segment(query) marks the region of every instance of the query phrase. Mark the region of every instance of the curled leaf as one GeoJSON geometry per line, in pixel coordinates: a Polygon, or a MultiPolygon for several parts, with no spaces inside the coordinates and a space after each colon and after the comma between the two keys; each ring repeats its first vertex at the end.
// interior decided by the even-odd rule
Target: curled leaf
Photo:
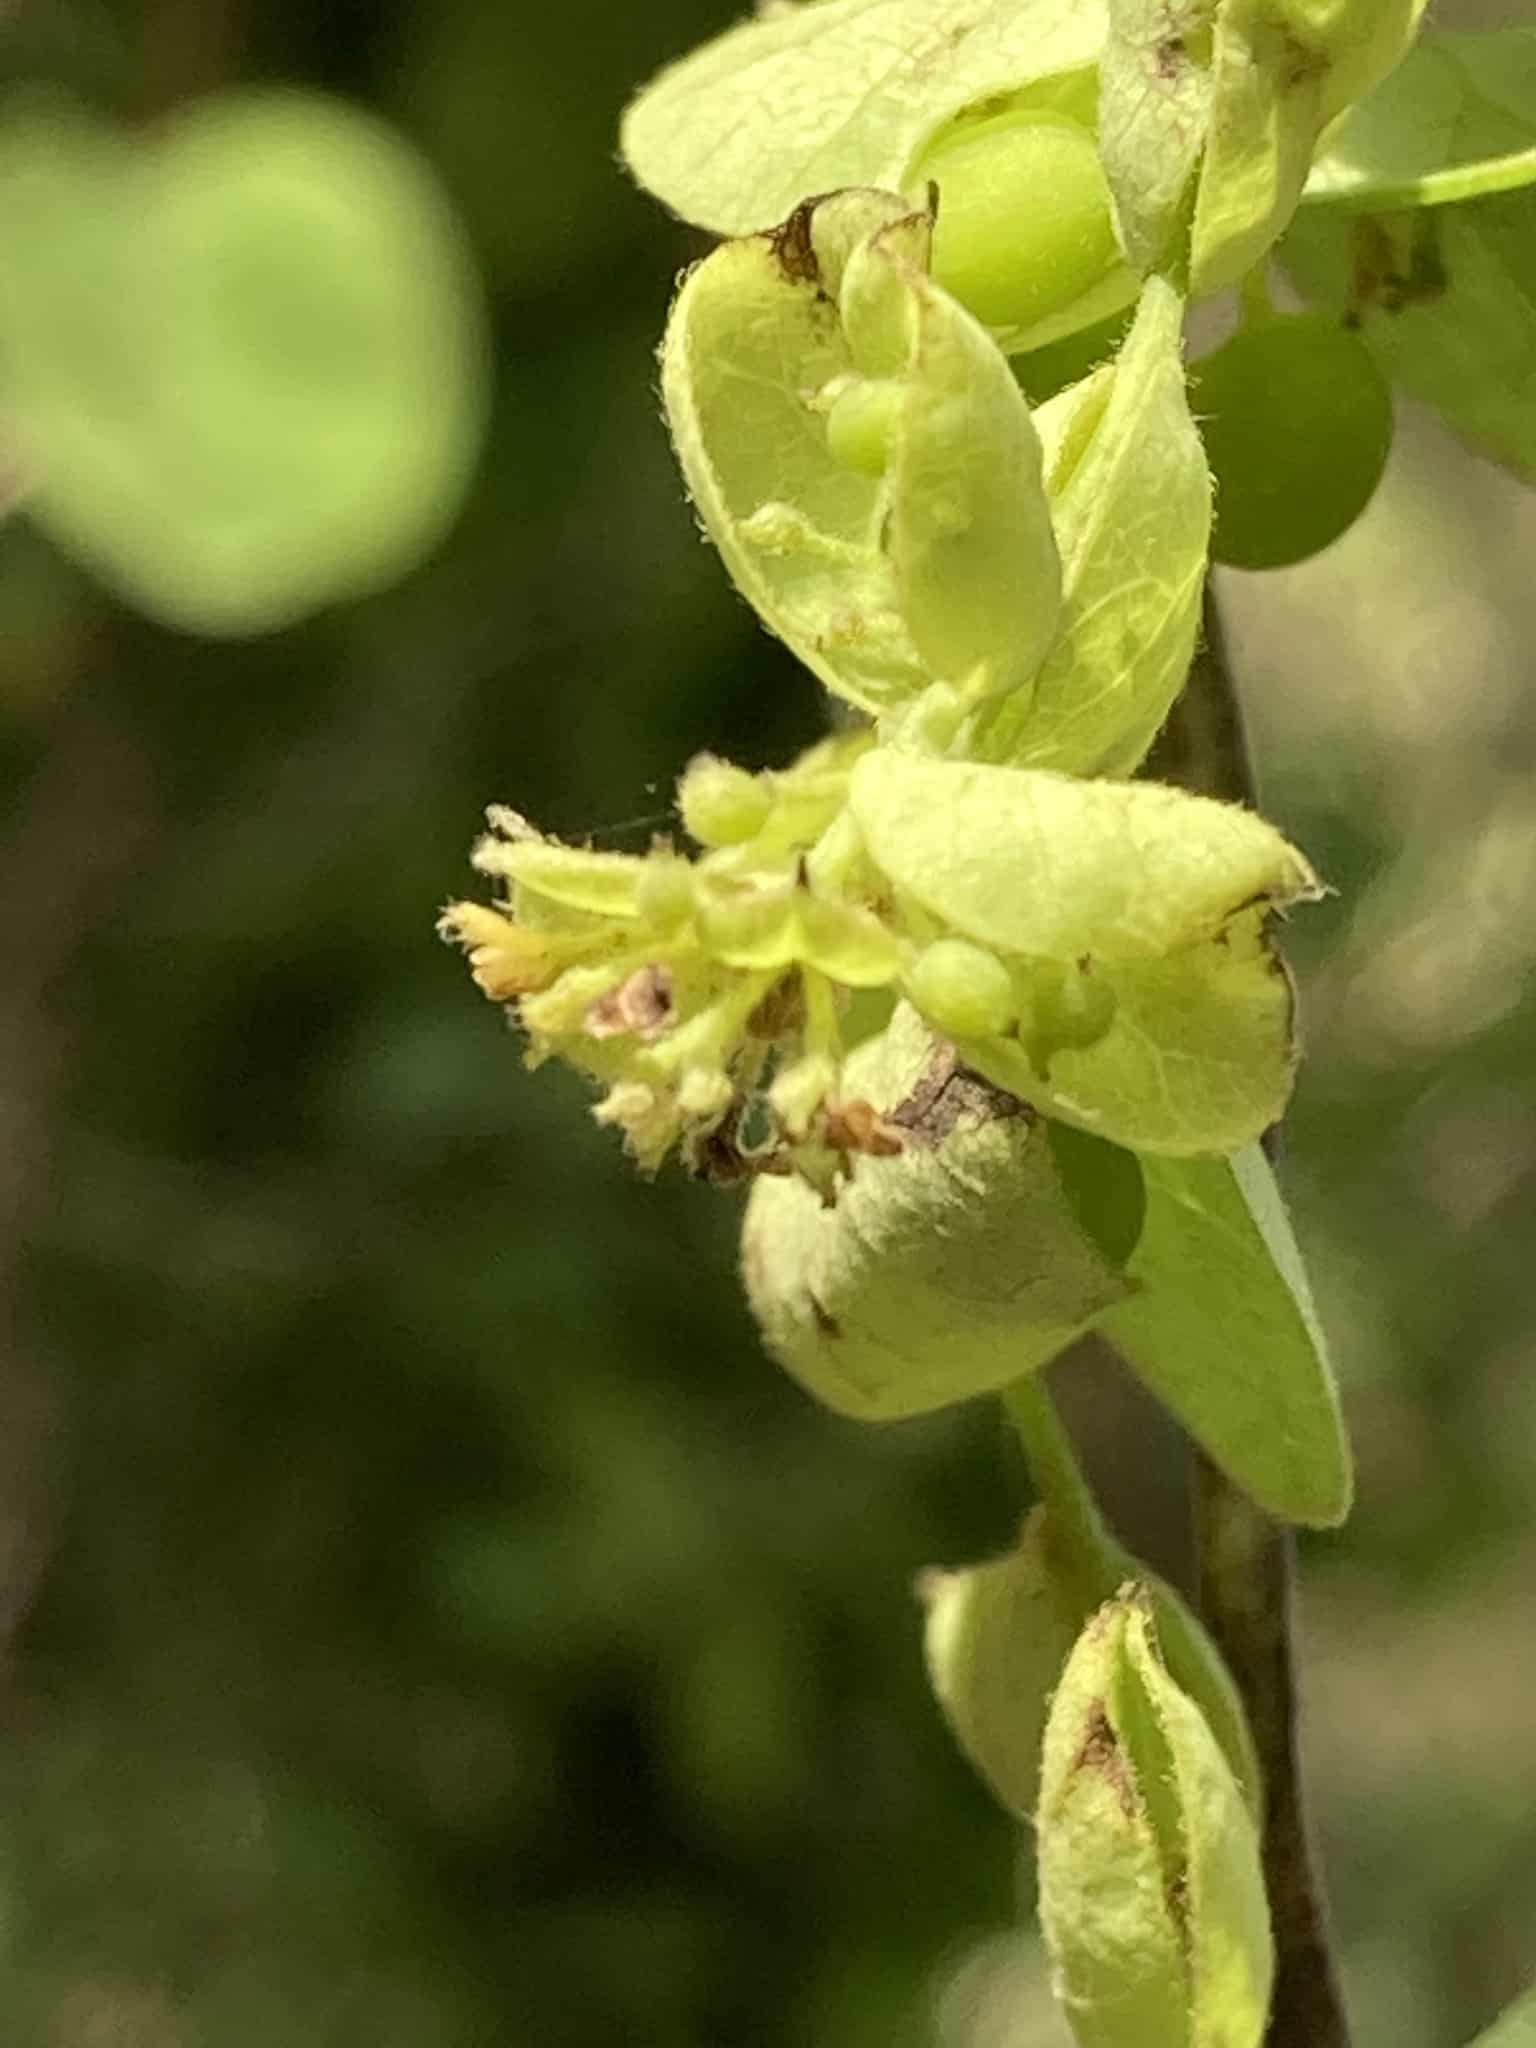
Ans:
{"type": "Polygon", "coordinates": [[[1211,62],[1209,126],[1193,221],[1191,261],[1194,289],[1202,295],[1236,282],[1265,256],[1288,226],[1302,195],[1319,135],[1327,122],[1394,69],[1415,37],[1424,0],[1222,0],[1216,11],[1211,62]]]}
{"type": "Polygon", "coordinates": [[[1283,904],[1316,892],[1316,881],[1306,862],[1275,829],[1249,811],[1154,783],[1087,781],[1047,772],[932,759],[883,747],[863,757],[851,777],[851,805],[873,859],[898,889],[959,933],[1013,955],[1072,962],[1090,954],[1096,962],[1150,961],[1217,937],[1242,910],[1257,903],[1283,904]]]}
{"type": "Polygon", "coordinates": [[[1193,219],[1191,265],[1194,292],[1201,296],[1235,283],[1264,256],[1282,234],[1298,204],[1324,117],[1325,66],[1298,41],[1291,27],[1270,0],[1224,0],[1216,12],[1212,50],[1209,124],[1193,219]]]}
{"type": "Polygon", "coordinates": [[[626,113],[621,138],[622,153],[639,182],[680,215],[718,234],[746,234],[788,215],[807,195],[858,185],[906,190],[908,170],[929,135],[968,106],[1024,92],[1080,98],[1103,37],[1103,14],[1097,0],[1064,7],[1055,0],[825,0],[742,23],[665,70],[642,91],[626,113]]]}
{"type": "Polygon", "coordinates": [[[1000,698],[976,713],[965,749],[975,758],[1087,774],[1127,774],[1141,761],[1184,682],[1195,645],[1211,524],[1211,488],[1205,456],[1186,396],[1181,337],[1183,302],[1173,289],[1157,278],[1148,281],[1133,325],[1112,367],[1095,390],[1081,386],[1035,416],[1050,456],[1047,478],[1064,583],[1060,631],[1028,694],[1000,698]]]}
{"type": "Polygon", "coordinates": [[[828,687],[869,712],[906,705],[939,680],[971,700],[1025,688],[1054,634],[1059,602],[1059,566],[1031,414],[1003,357],[982,328],[925,275],[928,220],[889,194],[849,191],[802,207],[778,232],[724,245],[692,272],[678,295],[663,348],[663,392],[678,457],[701,518],[743,595],[828,687]]]}
{"type": "Polygon", "coordinates": [[[1122,242],[1130,262],[1145,273],[1164,266],[1177,273],[1180,234],[1186,232],[1194,180],[1206,140],[1212,89],[1210,70],[1198,54],[1210,32],[1210,0],[1108,0],[1109,32],[1099,68],[1099,130],[1101,154],[1113,194],[1122,242]]]}

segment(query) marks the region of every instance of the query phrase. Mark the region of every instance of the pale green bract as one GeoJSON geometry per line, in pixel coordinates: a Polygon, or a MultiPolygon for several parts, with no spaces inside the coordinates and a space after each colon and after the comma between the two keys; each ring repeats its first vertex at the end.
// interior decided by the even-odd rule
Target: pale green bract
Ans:
{"type": "Polygon", "coordinates": [[[1536,194],[1516,191],[1378,220],[1320,208],[1305,210],[1282,246],[1282,261],[1307,297],[1319,304],[1353,312],[1363,337],[1389,378],[1435,410],[1475,448],[1529,481],[1536,481],[1536,194]]]}
{"type": "Polygon", "coordinates": [[[1015,1549],[976,1566],[927,1572],[919,1584],[925,1607],[925,1652],[930,1682],[956,1740],[1004,1807],[1021,1821],[1035,1820],[1046,1713],[1067,1658],[1089,1616],[1125,1582],[1137,1579],[1146,1587],[1171,1675],[1200,1705],[1254,1811],[1260,1807],[1258,1767],[1241,1702],[1209,1635],[1180,1596],[1106,1536],[1095,1556],[1083,1557],[1044,1505],[1030,1512],[1015,1549]]]}
{"type": "Polygon", "coordinates": [[[1159,1651],[1148,1597],[1128,1587],[1091,1617],[1070,1657],[1051,1707],[1043,1747],[1038,1832],[1040,1918],[1055,1966],[1058,1995],[1080,2048],[1256,2048],[1265,2031],[1274,1963],[1256,1827],[1233,1774],[1200,1710],[1172,1679],[1159,1651]]]}
{"type": "Polygon", "coordinates": [[[1295,40],[1293,64],[1298,69],[1309,60],[1323,71],[1322,113],[1329,120],[1369,91],[1400,63],[1416,37],[1428,0],[1272,0],[1275,18],[1295,40]]]}
{"type": "Polygon", "coordinates": [[[942,681],[965,703],[1027,686],[1056,630],[1061,576],[1030,411],[1004,359],[983,328],[924,274],[928,222],[893,195],[850,191],[804,208],[775,233],[725,244],[689,274],[674,306],[662,352],[663,393],[677,454],[700,517],[739,587],[764,619],[830,689],[869,712],[899,708],[942,681]],[[840,398],[877,379],[887,442],[883,475],[835,459],[828,443],[828,416],[840,398]]]}
{"type": "Polygon", "coordinates": [[[1376,212],[1449,203],[1514,189],[1536,181],[1536,27],[1511,27],[1479,33],[1432,33],[1424,37],[1390,75],[1330,128],[1308,178],[1305,200],[1376,212]]]}
{"type": "Polygon", "coordinates": [[[1083,1227],[1043,1124],[966,1076],[910,1008],[901,1007],[884,1035],[856,1051],[846,1065],[845,1092],[868,1103],[905,1138],[900,1156],[858,1159],[832,1208],[801,1177],[763,1178],[752,1189],[743,1232],[743,1269],[748,1296],[769,1348],[792,1375],[836,1411],[870,1421],[895,1420],[991,1392],[1052,1357],[1127,1289],[1121,1268],[1083,1227]]]}
{"type": "Polygon", "coordinates": [[[620,136],[623,155],[640,183],[682,216],[721,235],[749,234],[788,217],[808,196],[856,185],[906,190],[908,169],[936,129],[977,101],[1028,93],[1043,105],[1092,103],[1091,73],[1105,32],[1101,0],[1097,0],[824,0],[824,4],[743,23],[662,72],[629,107],[620,136]]]}
{"type": "Polygon", "coordinates": [[[1006,953],[1073,963],[1088,954],[1098,963],[1146,962],[1218,937],[1234,916],[1258,901],[1285,903],[1316,892],[1312,870],[1273,827],[1247,810],[1151,782],[1119,783],[923,757],[879,747],[860,757],[851,780],[851,808],[875,862],[900,890],[952,929],[1006,953]]]}
{"type": "Polygon", "coordinates": [[[266,631],[392,580],[434,543],[458,508],[478,446],[484,408],[482,319],[457,229],[428,173],[403,141],[362,113],[312,94],[250,91],[190,103],[144,141],[131,141],[54,100],[16,100],[0,122],[0,342],[7,412],[29,483],[29,515],[129,600],[175,626],[214,635],[266,631]]]}
{"type": "Polygon", "coordinates": [[[1127,774],[1140,763],[1183,685],[1196,639],[1211,523],[1211,489],[1204,452],[1187,403],[1181,344],[1183,301],[1162,279],[1147,282],[1133,325],[1107,377],[1073,388],[1038,411],[1035,422],[1047,449],[1046,481],[1062,568],[1063,596],[1060,631],[1029,691],[982,708],[970,723],[958,749],[975,758],[1084,774],[1127,774]]]}
{"type": "Polygon", "coordinates": [[[1190,259],[1193,291],[1202,294],[1236,283],[1278,239],[1298,204],[1325,114],[1326,69],[1303,59],[1293,35],[1266,0],[1223,0],[1216,14],[1211,61],[1209,130],[1196,194],[1190,259]]]}
{"type": "Polygon", "coordinates": [[[1180,241],[1194,186],[1187,266],[1192,291],[1199,296],[1238,282],[1272,248],[1300,202],[1320,132],[1331,118],[1391,71],[1413,41],[1423,0],[1221,0],[1212,12],[1192,4],[1170,8],[1145,0],[1112,0],[1109,36],[1101,66],[1100,128],[1102,150],[1126,250],[1144,268],[1167,266],[1176,277],[1186,274],[1180,241]]]}
{"type": "Polygon", "coordinates": [[[1099,66],[1099,150],[1114,197],[1121,242],[1130,261],[1144,272],[1174,261],[1191,187],[1205,143],[1211,100],[1211,71],[1189,53],[1209,27],[1210,9],[1204,0],[1109,0],[1109,31],[1099,66]]]}
{"type": "Polygon", "coordinates": [[[1274,829],[1246,811],[1150,783],[1120,783],[925,758],[882,747],[863,758],[852,775],[850,805],[873,861],[906,900],[945,927],[995,951],[1012,962],[1023,1012],[1017,1036],[958,1040],[964,1059],[1002,1089],[1087,1131],[1137,1149],[1183,1155],[1232,1149],[1254,1137],[1281,1113],[1291,1085],[1295,1057],[1292,989],[1265,932],[1266,913],[1317,893],[1312,871],[1274,829]]]}
{"type": "Polygon", "coordinates": [[[1330,1364],[1300,1258],[1278,1188],[1260,1150],[1252,1145],[1228,1159],[1142,1159],[1148,1213],[1128,1270],[1140,1289],[1105,1318],[1104,1329],[1144,1380],[1224,1469],[1271,1513],[1289,1521],[1324,1527],[1342,1522],[1349,1510],[1352,1483],[1349,1452],[1330,1364]]]}
{"type": "Polygon", "coordinates": [[[1220,937],[1179,949],[1162,960],[1080,965],[1067,970],[1069,985],[1103,1006],[1103,1022],[1084,1042],[1059,1028],[1060,980],[1044,981],[1044,1015],[1031,1014],[1038,978],[1023,972],[1024,1012],[1017,1038],[958,1039],[964,1057],[996,1084],[1071,1124],[1137,1150],[1177,1155],[1208,1153],[1243,1144],[1282,1115],[1291,1090],[1295,1066],[1294,998],[1288,976],[1265,932],[1262,909],[1234,915],[1220,937]]]}

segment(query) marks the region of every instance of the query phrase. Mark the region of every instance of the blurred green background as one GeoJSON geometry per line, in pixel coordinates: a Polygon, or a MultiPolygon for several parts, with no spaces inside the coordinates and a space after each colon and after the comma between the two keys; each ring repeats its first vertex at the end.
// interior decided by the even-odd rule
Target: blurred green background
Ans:
{"type": "MultiPolygon", "coordinates": [[[[496,397],[479,479],[450,540],[402,584],[266,640],[220,644],[174,635],[121,608],[21,521],[0,531],[0,753],[5,773],[0,1010],[0,1623],[8,1633],[0,1764],[0,2035],[18,2048],[769,2048],[1025,2048],[1060,2041],[1036,1950],[1014,1925],[1018,1845],[951,1748],[923,1689],[913,1575],[1003,1545],[1024,1494],[989,1412],[869,1432],[818,1412],[761,1357],[734,1281],[735,1203],[673,1175],[642,1185],[562,1072],[526,1078],[505,1028],[431,932],[491,798],[567,835],[642,844],[692,751],[774,765],[818,732],[818,696],[734,598],[681,502],[658,414],[651,357],[671,279],[695,246],[628,187],[612,156],[616,112],[634,82],[732,15],[719,0],[517,6],[487,1],[14,0],[0,15],[0,73],[65,82],[107,111],[140,115],[231,80],[305,81],[372,105],[425,151],[466,224],[492,309],[496,397]]],[[[1385,490],[1346,542],[1298,572],[1223,584],[1269,806],[1340,892],[1294,925],[1311,1051],[1292,1126],[1290,1181],[1337,1349],[1362,1467],[1355,1520],[1303,1552],[1308,1755],[1361,2041],[1453,2048],[1536,1970],[1536,1265],[1536,740],[1531,500],[1408,413],[1385,490]]],[[[1128,1534],[1177,1570],[1179,1447],[1102,1359],[1085,1355],[1058,1376],[1128,1534]]]]}

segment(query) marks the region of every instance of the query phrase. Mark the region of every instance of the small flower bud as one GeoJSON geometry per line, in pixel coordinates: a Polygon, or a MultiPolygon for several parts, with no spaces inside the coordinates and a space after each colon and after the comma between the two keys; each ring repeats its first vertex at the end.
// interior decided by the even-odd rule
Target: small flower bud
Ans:
{"type": "Polygon", "coordinates": [[[954,1039],[993,1036],[1007,1032],[1017,1016],[1017,1001],[1010,971],[996,955],[964,939],[943,939],[928,947],[920,956],[906,979],[909,997],[938,1030],[954,1039]]]}
{"type": "Polygon", "coordinates": [[[1041,1923],[1055,1960],[1058,1994],[1081,2048],[1207,2048],[1258,2048],[1264,2034],[1273,1973],[1273,1945],[1261,1871],[1258,1830],[1202,1711],[1172,1680],[1158,1650],[1147,1594],[1128,1587],[1091,1617],[1068,1661],[1049,1713],[1042,1755],[1038,1834],[1041,1923]]]}
{"type": "Polygon", "coordinates": [[[1260,1807],[1258,1765],[1240,1698],[1208,1633],[1173,1588],[1147,1574],[1143,1567],[1102,1529],[1094,1542],[1058,1521],[1048,1504],[1031,1511],[1015,1549],[976,1566],[925,1573],[917,1588],[926,1608],[925,1655],[932,1689],[959,1745],[1006,1810],[1022,1821],[1034,1822],[1039,1795],[1041,1748],[1048,1710],[1070,1651],[1089,1617],[1119,1587],[1132,1579],[1145,1584],[1168,1666],[1177,1683],[1198,1702],[1252,1809],[1260,1807]]]}
{"type": "Polygon", "coordinates": [[[701,845],[715,847],[739,844],[751,840],[762,829],[772,808],[772,794],[762,779],[739,767],[709,754],[701,754],[691,763],[678,784],[677,803],[686,830],[701,845]]]}

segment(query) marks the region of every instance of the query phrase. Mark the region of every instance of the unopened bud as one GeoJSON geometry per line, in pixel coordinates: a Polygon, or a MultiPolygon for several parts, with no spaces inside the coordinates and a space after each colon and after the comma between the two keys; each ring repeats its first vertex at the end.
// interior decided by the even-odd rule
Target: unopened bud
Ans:
{"type": "Polygon", "coordinates": [[[939,1031],[953,1038],[987,1037],[1007,1032],[1017,1016],[1018,1006],[1010,971],[996,954],[963,939],[944,939],[928,947],[913,965],[906,986],[913,1002],[939,1031]]]}
{"type": "Polygon", "coordinates": [[[1265,2030],[1273,1972],[1273,1944],[1261,1870],[1258,1830],[1220,1747],[1199,1708],[1172,1680],[1159,1652],[1146,1593],[1128,1587],[1092,1616],[1069,1659],[1048,1718],[1043,1750],[1038,1827],[1040,1916],[1056,1967],[1058,1995],[1081,2048],[1258,2048],[1265,2030]]]}
{"type": "Polygon", "coordinates": [[[998,1389],[1049,1358],[1128,1290],[1122,1271],[1082,1224],[1041,1120],[961,1067],[951,1048],[933,1039],[916,1011],[903,1004],[885,1032],[854,1051],[841,1081],[846,1097],[863,1101],[904,1140],[899,1151],[865,1151],[830,1207],[802,1179],[761,1179],[752,1191],[744,1224],[743,1263],[749,1297],[770,1349],[809,1390],[837,1411],[874,1422],[913,1415],[998,1389]]]}
{"type": "Polygon", "coordinates": [[[679,782],[677,794],[678,807],[686,830],[699,844],[710,847],[739,844],[754,838],[767,820],[772,804],[771,793],[763,781],[748,771],[710,754],[701,754],[692,761],[679,782]]]}
{"type": "Polygon", "coordinates": [[[1153,1576],[1105,1532],[1089,1547],[1044,1504],[1029,1513],[1016,1549],[976,1566],[927,1572],[918,1587],[926,1608],[925,1653],[931,1686],[957,1742],[1006,1810],[1022,1821],[1034,1822],[1039,1797],[1042,1742],[1050,1703],[1070,1652],[1089,1617],[1120,1586],[1133,1579],[1146,1586],[1164,1655],[1176,1682],[1199,1703],[1254,1813],[1260,1806],[1258,1765],[1240,1699],[1211,1638],[1175,1590],[1153,1576]]]}

